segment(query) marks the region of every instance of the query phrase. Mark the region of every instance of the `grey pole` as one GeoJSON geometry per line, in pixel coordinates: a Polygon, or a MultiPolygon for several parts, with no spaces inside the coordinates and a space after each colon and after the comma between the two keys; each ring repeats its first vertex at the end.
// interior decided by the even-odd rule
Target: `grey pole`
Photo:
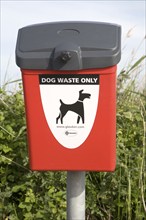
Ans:
{"type": "Polygon", "coordinates": [[[85,172],[83,171],[68,171],[67,174],[67,220],[85,220],[85,172]]]}

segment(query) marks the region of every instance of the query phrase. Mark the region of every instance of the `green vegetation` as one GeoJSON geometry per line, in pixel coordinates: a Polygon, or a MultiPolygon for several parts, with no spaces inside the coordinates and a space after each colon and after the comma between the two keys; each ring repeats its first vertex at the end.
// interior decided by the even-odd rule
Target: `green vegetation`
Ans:
{"type": "MultiPolygon", "coordinates": [[[[92,172],[86,173],[86,220],[142,220],[146,219],[146,160],[145,137],[146,128],[145,127],[146,116],[145,109],[146,108],[145,95],[146,90],[142,88],[138,89],[136,74],[139,78],[139,74],[142,70],[141,65],[146,57],[142,57],[132,65],[122,70],[118,76],[117,83],[117,162],[116,171],[112,173],[102,172],[104,173],[92,172]]],[[[21,85],[20,83],[20,89],[14,92],[8,93],[4,86],[0,92],[0,96],[1,100],[0,105],[0,159],[0,219],[5,220],[65,220],[66,218],[66,172],[30,172],[28,164],[28,158],[26,140],[26,129],[23,97],[21,85]]]]}

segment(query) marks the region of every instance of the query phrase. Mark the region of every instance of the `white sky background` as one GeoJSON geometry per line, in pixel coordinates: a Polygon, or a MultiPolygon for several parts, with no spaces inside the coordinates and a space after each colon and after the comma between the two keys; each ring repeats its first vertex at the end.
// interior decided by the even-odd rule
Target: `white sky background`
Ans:
{"type": "Polygon", "coordinates": [[[145,34],[145,0],[133,1],[135,0],[115,1],[97,1],[53,1],[10,1],[3,0],[1,3],[1,84],[4,84],[4,81],[13,80],[21,78],[20,68],[16,66],[15,61],[15,49],[18,30],[20,28],[32,24],[47,22],[58,21],[98,21],[121,24],[122,28],[122,58],[120,63],[118,66],[119,71],[123,68],[126,63],[130,60],[133,53],[136,53],[134,62],[143,55],[145,54],[144,40],[145,34]],[[130,37],[126,39],[126,34],[131,28],[130,37]]]}

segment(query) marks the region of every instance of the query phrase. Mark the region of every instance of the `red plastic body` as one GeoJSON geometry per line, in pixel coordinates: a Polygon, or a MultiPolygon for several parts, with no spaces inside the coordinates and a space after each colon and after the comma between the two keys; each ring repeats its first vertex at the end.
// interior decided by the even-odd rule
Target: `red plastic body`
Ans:
{"type": "Polygon", "coordinates": [[[100,85],[98,107],[97,112],[93,126],[91,131],[88,137],[85,141],[80,147],[73,149],[69,149],[62,147],[59,143],[54,137],[47,123],[42,106],[39,85],[39,74],[56,74],[65,73],[65,71],[56,71],[36,70],[21,70],[22,72],[24,91],[24,95],[26,111],[27,126],[28,140],[29,149],[30,167],[33,170],[73,170],[96,171],[114,171],[116,162],[116,70],[117,66],[113,66],[108,68],[76,71],[66,71],[67,72],[78,74],[100,74],[100,85]]]}

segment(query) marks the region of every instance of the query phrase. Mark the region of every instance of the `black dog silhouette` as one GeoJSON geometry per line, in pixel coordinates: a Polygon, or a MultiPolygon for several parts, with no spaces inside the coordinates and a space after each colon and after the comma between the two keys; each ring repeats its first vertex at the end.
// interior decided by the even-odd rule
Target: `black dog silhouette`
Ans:
{"type": "Polygon", "coordinates": [[[62,125],[63,123],[63,119],[66,114],[68,111],[72,111],[78,114],[77,123],[79,123],[81,117],[83,125],[85,120],[84,117],[84,107],[83,102],[85,98],[90,98],[91,94],[87,93],[83,93],[83,90],[80,90],[79,93],[79,97],[77,101],[78,102],[76,102],[72,104],[66,104],[62,102],[64,101],[60,100],[61,105],[60,107],[60,111],[59,115],[56,119],[56,124],[58,124],[58,120],[60,119],[62,125]]]}

